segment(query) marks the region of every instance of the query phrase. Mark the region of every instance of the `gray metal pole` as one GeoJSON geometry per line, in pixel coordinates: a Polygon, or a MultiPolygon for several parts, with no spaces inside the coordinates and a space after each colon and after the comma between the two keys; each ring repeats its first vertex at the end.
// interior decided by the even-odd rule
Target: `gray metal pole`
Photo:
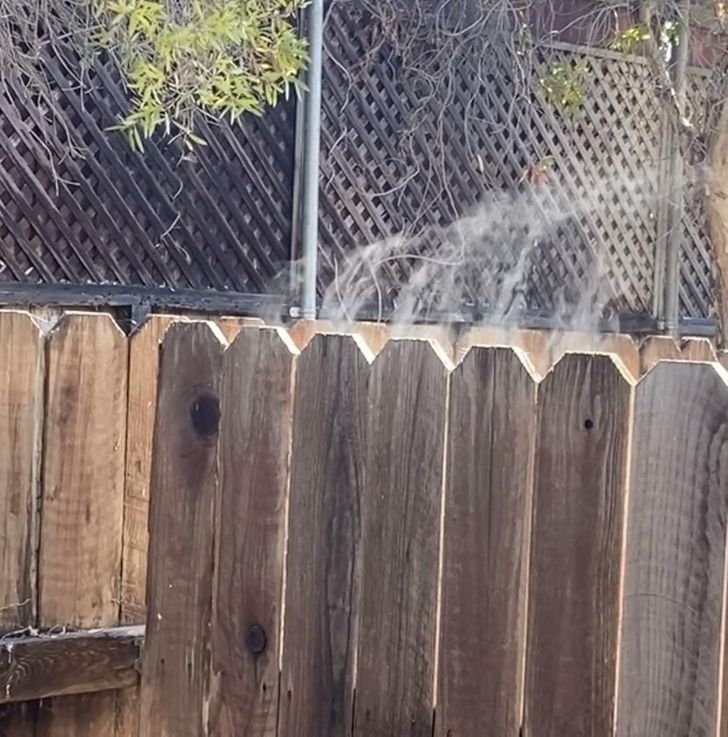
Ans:
{"type": "MultiPolygon", "coordinates": [[[[677,119],[672,140],[672,152],[670,164],[670,189],[668,193],[668,211],[669,237],[666,250],[664,307],[666,320],[666,329],[670,334],[677,335],[679,330],[679,297],[680,265],[683,237],[682,222],[684,210],[685,184],[684,162],[681,147],[681,133],[679,127],[682,121],[677,119]]],[[[689,24],[691,4],[690,0],[680,0],[678,7],[678,32],[679,43],[673,79],[673,88],[678,116],[683,116],[686,102],[686,81],[689,56],[689,24]]]]}
{"type": "Polygon", "coordinates": [[[318,233],[320,143],[324,5],[324,0],[312,0],[309,10],[309,22],[308,31],[310,62],[308,74],[308,91],[306,96],[303,185],[303,233],[302,240],[303,262],[303,317],[312,319],[316,317],[317,309],[318,233]]]}

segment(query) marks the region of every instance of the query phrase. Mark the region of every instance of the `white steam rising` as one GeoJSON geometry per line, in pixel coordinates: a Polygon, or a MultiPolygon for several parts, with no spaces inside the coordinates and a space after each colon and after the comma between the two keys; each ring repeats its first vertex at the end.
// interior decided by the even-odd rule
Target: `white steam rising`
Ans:
{"type": "MultiPolygon", "coordinates": [[[[525,314],[539,311],[555,327],[592,332],[608,318],[617,319],[615,307],[623,295],[616,293],[613,280],[607,278],[617,266],[612,261],[616,256],[600,254],[598,247],[575,249],[572,243],[584,240],[586,231],[578,224],[584,217],[599,222],[607,195],[619,190],[620,197],[642,198],[648,187],[620,184],[602,187],[602,193],[590,193],[580,202],[570,201],[552,185],[535,187],[517,194],[495,193],[470,214],[445,227],[430,226],[414,234],[400,234],[352,251],[342,260],[334,261],[334,275],[324,295],[321,313],[328,320],[348,322],[364,315],[375,318],[389,316],[390,321],[408,323],[421,321],[444,322],[457,320],[466,312],[479,314],[492,324],[516,325],[525,314]]],[[[632,202],[632,206],[644,207],[650,218],[656,203],[632,202]]]]}

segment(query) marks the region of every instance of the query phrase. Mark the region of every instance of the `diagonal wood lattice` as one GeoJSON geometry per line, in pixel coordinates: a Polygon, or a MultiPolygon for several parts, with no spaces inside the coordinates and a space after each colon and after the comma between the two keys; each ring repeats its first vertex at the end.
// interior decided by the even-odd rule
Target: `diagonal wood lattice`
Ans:
{"type": "MultiPolygon", "coordinates": [[[[420,315],[432,309],[451,313],[467,306],[483,313],[519,311],[552,315],[575,309],[650,314],[661,275],[654,253],[666,238],[658,226],[667,196],[664,140],[667,123],[655,92],[650,65],[642,58],[560,44],[536,48],[524,68],[507,52],[458,58],[458,73],[449,88],[432,93],[412,82],[395,54],[385,47],[373,54],[369,28],[334,4],[325,28],[320,221],[320,294],[337,293],[350,258],[364,246],[389,239],[377,257],[377,246],[369,253],[377,262],[376,295],[385,306],[401,302],[402,282],[415,284],[420,315]],[[539,80],[555,62],[576,69],[585,65],[583,103],[569,114],[550,103],[539,80]],[[533,171],[542,172],[542,183],[533,184],[533,171]]],[[[261,119],[246,118],[238,125],[202,126],[208,145],[187,154],[179,143],[155,137],[140,155],[131,150],[121,134],[108,130],[128,107],[127,95],[113,67],[99,61],[79,85],[77,65],[66,59],[48,59],[54,102],[32,100],[20,80],[10,80],[0,100],[0,282],[108,284],[264,294],[294,253],[295,99],[278,106],[261,119]]],[[[689,182],[683,226],[680,290],[681,315],[706,318],[711,315],[711,258],[699,185],[689,182]]],[[[688,94],[696,109],[706,104],[705,74],[693,72],[688,94]]]]}
{"type": "Polygon", "coordinates": [[[188,153],[180,143],[157,138],[147,143],[143,155],[132,150],[123,135],[109,130],[128,107],[127,96],[113,68],[99,61],[87,72],[81,92],[78,63],[49,57],[47,64],[54,93],[54,106],[31,99],[20,80],[10,81],[0,100],[0,280],[23,282],[105,284],[261,293],[288,260],[291,229],[295,103],[282,104],[261,120],[250,116],[241,124],[201,125],[207,144],[188,153]]]}
{"type": "MultiPolygon", "coordinates": [[[[321,233],[325,279],[335,305],[355,275],[375,271],[368,297],[396,304],[408,290],[415,293],[413,310],[422,317],[435,310],[471,304],[484,313],[508,312],[519,299],[521,311],[550,314],[600,305],[618,312],[651,313],[655,286],[655,248],[661,237],[657,219],[668,195],[662,142],[668,124],[654,85],[652,69],[644,58],[560,44],[536,47],[527,62],[514,62],[513,51],[465,52],[456,61],[457,72],[443,89],[418,89],[418,81],[388,45],[371,54],[370,32],[357,16],[335,5],[327,20],[324,87],[321,233]],[[585,90],[578,108],[565,112],[547,98],[542,80],[555,63],[568,67],[585,90]],[[352,249],[379,242],[357,263],[351,260],[352,249]],[[540,172],[540,185],[528,184],[533,171],[540,172]],[[391,238],[404,230],[405,239],[391,238]],[[466,216],[456,228],[449,224],[466,216]]],[[[699,197],[687,196],[680,292],[682,316],[709,317],[712,300],[710,250],[699,197]]],[[[690,79],[690,98],[704,94],[703,78],[697,70],[690,79]]]]}

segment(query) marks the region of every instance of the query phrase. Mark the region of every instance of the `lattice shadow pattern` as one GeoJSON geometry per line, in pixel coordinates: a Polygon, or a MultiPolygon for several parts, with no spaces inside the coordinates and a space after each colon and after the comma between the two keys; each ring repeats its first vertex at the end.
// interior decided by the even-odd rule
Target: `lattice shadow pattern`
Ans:
{"type": "MultiPolygon", "coordinates": [[[[376,284],[379,298],[396,304],[402,283],[418,278],[419,257],[437,259],[445,239],[451,247],[454,220],[479,211],[494,224],[481,223],[461,254],[469,266],[448,264],[428,272],[430,283],[449,270],[439,294],[425,296],[426,308],[451,309],[446,292],[453,289],[457,299],[485,313],[511,309],[514,297],[527,313],[554,315],[568,305],[584,308],[589,301],[622,313],[649,314],[653,309],[658,212],[665,199],[665,156],[661,145],[667,122],[654,87],[650,65],[644,59],[559,44],[535,49],[528,67],[515,66],[511,52],[489,54],[487,60],[466,55],[458,60],[458,74],[449,89],[430,95],[425,102],[389,46],[371,56],[368,30],[337,7],[327,16],[323,128],[321,237],[323,257],[323,286],[335,291],[353,249],[385,239],[409,228],[411,250],[390,259],[392,249],[385,244],[376,284]],[[575,70],[582,68],[583,102],[575,111],[562,112],[545,97],[542,76],[557,62],[575,70]],[[503,214],[502,192],[510,192],[505,220],[492,217],[495,196],[499,216],[503,214]],[[541,182],[532,186],[532,172],[542,171],[541,182]],[[503,302],[504,284],[516,294],[503,302]]],[[[711,304],[710,250],[699,199],[688,196],[680,292],[682,316],[708,317],[711,304]]],[[[691,78],[691,97],[702,89],[700,76],[691,78]]]]}
{"type": "Polygon", "coordinates": [[[11,82],[0,99],[0,280],[36,283],[102,284],[260,293],[268,289],[270,280],[290,258],[295,101],[281,105],[262,119],[247,117],[242,125],[203,125],[202,132],[208,143],[189,154],[181,144],[159,137],[147,143],[143,156],[133,151],[122,134],[108,130],[128,108],[127,96],[113,68],[98,61],[86,74],[83,94],[78,80],[79,64],[48,59],[55,105],[31,99],[21,81],[11,82]],[[38,143],[38,131],[47,146],[38,143]],[[83,157],[72,153],[84,149],[83,157]]]}

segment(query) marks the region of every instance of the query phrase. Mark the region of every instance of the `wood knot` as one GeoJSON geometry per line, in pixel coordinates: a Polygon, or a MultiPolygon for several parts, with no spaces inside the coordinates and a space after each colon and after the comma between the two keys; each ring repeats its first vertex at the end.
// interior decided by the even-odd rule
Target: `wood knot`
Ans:
{"type": "Polygon", "coordinates": [[[267,645],[267,636],[263,628],[259,625],[255,624],[248,629],[245,640],[246,647],[252,656],[257,656],[263,653],[267,645]]]}
{"type": "Polygon", "coordinates": [[[219,431],[220,413],[218,397],[211,393],[199,394],[194,400],[190,408],[190,417],[195,433],[206,440],[215,437],[219,431]]]}

